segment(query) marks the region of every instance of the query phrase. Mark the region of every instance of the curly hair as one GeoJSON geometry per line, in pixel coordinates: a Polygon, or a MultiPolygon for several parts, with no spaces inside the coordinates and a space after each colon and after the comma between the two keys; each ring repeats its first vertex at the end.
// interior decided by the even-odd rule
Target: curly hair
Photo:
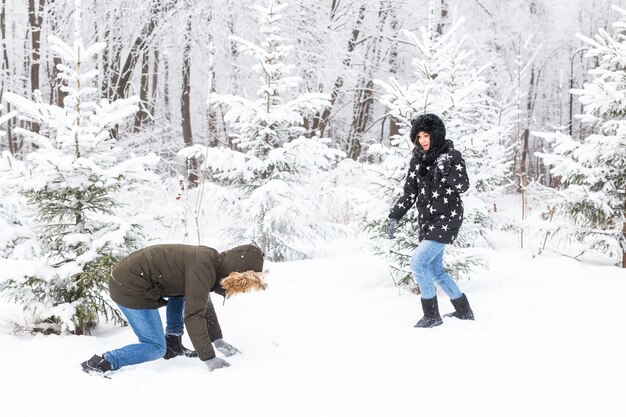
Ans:
{"type": "Polygon", "coordinates": [[[242,272],[232,272],[225,278],[221,280],[221,285],[224,289],[226,294],[226,298],[229,298],[237,294],[257,290],[264,290],[267,288],[267,284],[263,280],[265,273],[250,270],[242,272]]]}

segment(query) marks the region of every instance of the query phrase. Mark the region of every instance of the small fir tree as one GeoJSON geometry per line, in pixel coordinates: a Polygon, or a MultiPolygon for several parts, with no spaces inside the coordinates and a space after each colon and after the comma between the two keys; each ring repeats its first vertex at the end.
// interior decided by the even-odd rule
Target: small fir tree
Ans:
{"type": "Polygon", "coordinates": [[[581,120],[594,133],[579,141],[559,132],[553,133],[538,132],[534,135],[544,138],[553,145],[553,153],[537,153],[551,168],[551,173],[561,181],[561,189],[549,190],[550,196],[549,203],[562,218],[550,222],[544,229],[545,234],[557,243],[576,242],[582,244],[581,252],[595,251],[615,257],[617,263],[626,268],[626,122],[626,106],[626,77],[623,64],[626,60],[626,10],[615,7],[622,15],[622,19],[613,24],[615,31],[613,36],[601,28],[593,39],[579,35],[590,46],[587,57],[598,61],[599,66],[588,73],[594,78],[580,89],[571,90],[580,97],[584,110],[581,120]]]}
{"type": "Polygon", "coordinates": [[[241,44],[243,52],[253,57],[256,63],[252,68],[259,76],[260,86],[256,98],[248,99],[240,96],[211,94],[211,104],[224,106],[228,109],[224,118],[231,130],[236,149],[193,147],[180,153],[187,157],[205,157],[204,168],[213,171],[215,178],[233,187],[233,199],[224,205],[237,221],[231,225],[227,233],[239,241],[253,240],[264,249],[269,259],[277,261],[306,257],[307,245],[315,241],[329,226],[324,220],[323,208],[316,200],[312,180],[319,172],[330,167],[331,162],[341,153],[328,147],[329,140],[317,137],[305,138],[304,117],[315,113],[329,104],[329,95],[318,93],[298,93],[300,77],[290,76],[293,66],[286,63],[290,47],[280,33],[279,21],[286,6],[274,0],[269,0],[265,6],[257,5],[261,33],[265,38],[260,46],[237,37],[232,38],[241,44]]]}
{"type": "Polygon", "coordinates": [[[382,239],[389,209],[397,200],[402,191],[413,146],[408,137],[412,119],[424,113],[437,113],[446,125],[446,137],[453,140],[455,148],[461,151],[465,159],[471,184],[470,191],[463,197],[465,208],[464,222],[455,245],[447,248],[446,267],[455,277],[467,276],[475,266],[483,264],[482,260],[463,250],[479,242],[489,243],[485,232],[494,226],[489,203],[501,190],[508,172],[511,158],[511,147],[507,145],[509,133],[513,125],[513,106],[496,102],[483,73],[490,64],[478,66],[472,58],[473,51],[465,48],[463,40],[456,41],[455,35],[463,21],[459,20],[440,36],[435,30],[432,2],[430,27],[421,29],[421,37],[407,31],[403,32],[417,51],[412,63],[415,81],[408,86],[401,85],[393,76],[387,81],[375,81],[386,91],[380,100],[388,107],[388,113],[401,122],[400,134],[391,138],[392,146],[373,148],[384,156],[383,164],[372,168],[379,188],[379,197],[387,206],[369,214],[365,220],[366,228],[371,232],[376,250],[382,254],[388,254],[392,276],[397,283],[409,284],[413,282],[409,264],[411,252],[418,244],[419,223],[416,210],[410,210],[401,221],[395,241],[389,243],[382,239]]]}
{"type": "Polygon", "coordinates": [[[102,42],[86,48],[80,36],[80,2],[77,0],[75,13],[76,25],[76,39],[71,47],[53,35],[49,39],[52,48],[67,64],[58,64],[60,78],[64,83],[63,91],[67,93],[63,107],[47,104],[36,91],[34,101],[8,92],[6,98],[25,117],[41,126],[40,133],[21,130],[15,130],[37,144],[37,149],[26,157],[29,174],[21,178],[22,193],[37,213],[38,228],[35,235],[45,260],[37,274],[8,280],[6,289],[12,299],[23,304],[26,309],[33,310],[45,321],[78,334],[88,333],[97,323],[100,315],[117,322],[123,322],[122,316],[108,297],[107,284],[111,269],[118,257],[132,247],[138,238],[138,227],[115,210],[121,205],[116,194],[123,188],[150,177],[145,167],[156,163],[154,155],[118,161],[119,152],[110,131],[118,123],[138,110],[136,97],[110,102],[104,99],[98,102],[91,99],[98,91],[92,84],[99,71],[84,69],[105,46],[102,42]]]}

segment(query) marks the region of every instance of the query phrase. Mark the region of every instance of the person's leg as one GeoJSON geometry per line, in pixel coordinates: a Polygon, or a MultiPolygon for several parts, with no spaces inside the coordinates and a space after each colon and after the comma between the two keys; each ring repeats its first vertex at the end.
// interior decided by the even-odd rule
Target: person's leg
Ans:
{"type": "Polygon", "coordinates": [[[450,299],[456,299],[461,297],[462,293],[456,283],[452,278],[445,270],[443,264],[443,260],[444,250],[442,250],[433,260],[432,266],[433,270],[434,280],[437,285],[443,290],[450,299]]]}
{"type": "Polygon", "coordinates": [[[441,287],[444,292],[448,295],[456,311],[452,313],[445,314],[444,317],[455,317],[464,320],[474,320],[474,315],[465,294],[463,294],[456,283],[445,270],[443,266],[443,256],[444,250],[434,259],[432,266],[436,284],[441,287]]]}
{"type": "Polygon", "coordinates": [[[410,266],[420,290],[422,299],[430,299],[436,296],[435,285],[432,263],[443,251],[445,244],[429,240],[422,240],[418,246],[414,251],[410,262],[410,266]]]}
{"type": "Polygon", "coordinates": [[[184,332],[184,317],[183,313],[184,309],[185,297],[181,296],[174,297],[168,297],[168,300],[166,310],[166,325],[165,336],[169,335],[182,336],[184,332]]]}
{"type": "Polygon", "coordinates": [[[435,258],[442,252],[445,245],[438,242],[427,240],[423,240],[417,247],[412,256],[410,264],[415,277],[421,292],[421,303],[424,316],[416,323],[415,327],[422,328],[428,328],[437,326],[443,323],[438,309],[432,263],[435,258]]]}
{"type": "Polygon", "coordinates": [[[104,358],[111,363],[112,370],[116,370],[122,367],[158,359],[164,356],[166,350],[165,335],[163,329],[161,318],[157,309],[132,309],[117,305],[125,316],[131,327],[137,336],[140,343],[128,345],[118,349],[104,353],[104,358]]]}
{"type": "Polygon", "coordinates": [[[181,296],[174,297],[168,297],[168,301],[166,309],[166,328],[165,332],[166,346],[166,352],[163,359],[170,359],[177,356],[184,355],[188,357],[198,357],[195,351],[188,349],[182,345],[182,336],[184,332],[184,311],[185,297],[181,296]]]}

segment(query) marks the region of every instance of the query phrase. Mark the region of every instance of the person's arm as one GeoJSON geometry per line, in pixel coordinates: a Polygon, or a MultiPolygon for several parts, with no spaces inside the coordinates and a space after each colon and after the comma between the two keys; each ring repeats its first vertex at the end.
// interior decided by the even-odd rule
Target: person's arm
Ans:
{"type": "Polygon", "coordinates": [[[410,162],[409,167],[404,186],[403,194],[392,208],[388,217],[399,221],[415,203],[418,193],[417,176],[419,175],[418,171],[419,165],[418,156],[414,155],[410,162]]]}
{"type": "Polygon", "coordinates": [[[209,295],[210,290],[209,285],[216,279],[214,268],[203,266],[195,266],[188,269],[185,273],[185,310],[184,314],[185,320],[185,326],[190,339],[199,358],[204,361],[215,357],[216,355],[212,345],[206,318],[207,309],[210,302],[209,295]],[[208,278],[202,274],[210,274],[208,278]]]}
{"type": "Polygon", "coordinates": [[[454,188],[459,194],[466,192],[469,188],[469,179],[467,173],[465,162],[460,152],[454,151],[451,156],[449,172],[446,178],[446,180],[450,186],[454,188]]]}
{"type": "Polygon", "coordinates": [[[210,295],[209,296],[205,312],[205,316],[206,324],[210,339],[213,342],[223,337],[221,329],[210,295]]]}

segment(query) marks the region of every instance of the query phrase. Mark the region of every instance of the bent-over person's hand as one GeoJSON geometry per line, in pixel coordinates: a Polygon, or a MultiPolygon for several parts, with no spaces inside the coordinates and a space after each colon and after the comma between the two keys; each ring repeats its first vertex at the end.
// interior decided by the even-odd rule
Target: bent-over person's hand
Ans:
{"type": "Polygon", "coordinates": [[[226,361],[220,358],[216,357],[214,357],[214,358],[206,360],[204,362],[207,366],[211,372],[217,369],[225,367],[230,367],[230,364],[226,361]]]}
{"type": "Polygon", "coordinates": [[[222,339],[218,339],[213,342],[213,343],[216,349],[223,354],[223,355],[228,357],[236,354],[241,352],[237,349],[222,339]]]}

